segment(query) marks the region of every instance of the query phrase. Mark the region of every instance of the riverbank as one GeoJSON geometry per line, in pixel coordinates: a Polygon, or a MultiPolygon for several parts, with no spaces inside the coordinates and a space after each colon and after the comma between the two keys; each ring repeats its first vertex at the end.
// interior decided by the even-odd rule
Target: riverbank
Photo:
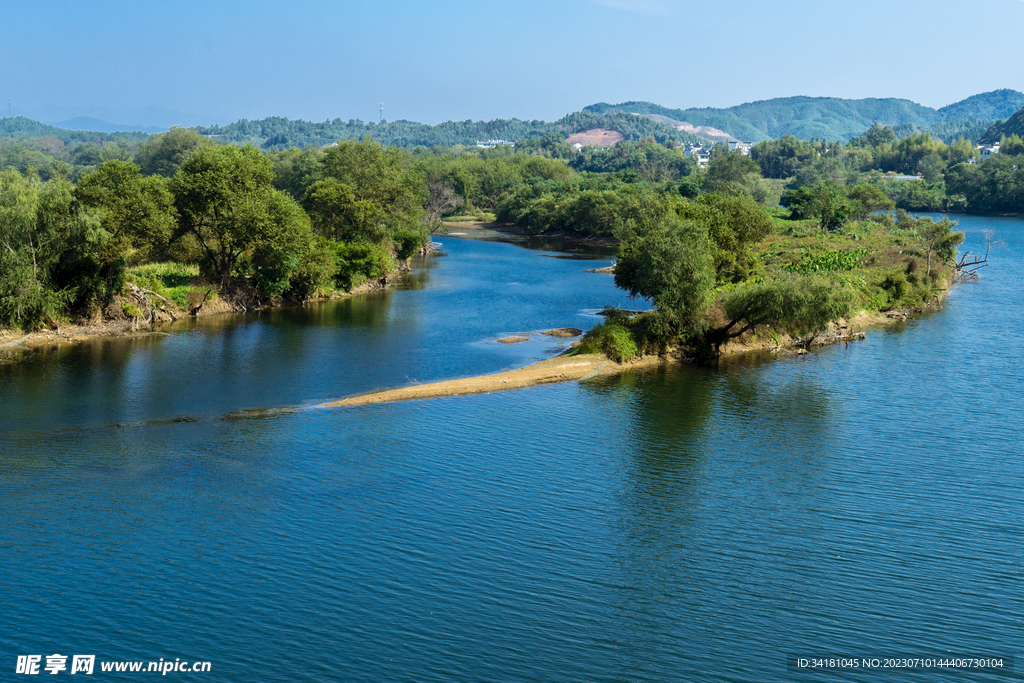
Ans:
{"type": "Polygon", "coordinates": [[[174,310],[172,314],[163,309],[155,309],[150,319],[131,317],[123,314],[123,308],[117,301],[98,319],[58,325],[54,328],[46,328],[32,332],[0,328],[0,363],[16,360],[20,354],[31,351],[57,348],[97,339],[124,339],[168,335],[178,325],[186,321],[221,316],[228,316],[285,307],[343,299],[384,289],[398,279],[403,271],[397,271],[381,281],[369,281],[347,292],[334,292],[327,296],[317,297],[304,301],[284,300],[253,308],[241,307],[219,298],[211,299],[192,311],[174,310]]]}

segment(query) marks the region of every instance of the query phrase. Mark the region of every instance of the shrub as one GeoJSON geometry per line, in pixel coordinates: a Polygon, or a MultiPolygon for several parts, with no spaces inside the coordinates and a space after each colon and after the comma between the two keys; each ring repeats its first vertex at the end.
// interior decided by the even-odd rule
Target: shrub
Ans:
{"type": "Polygon", "coordinates": [[[598,325],[590,330],[583,338],[580,348],[581,353],[603,353],[613,360],[619,363],[625,362],[638,355],[638,346],[631,331],[621,325],[607,322],[598,325]]]}
{"type": "Polygon", "coordinates": [[[302,260],[292,275],[290,283],[291,294],[303,299],[325,294],[331,287],[332,281],[337,271],[337,253],[334,243],[324,237],[317,237],[310,243],[309,247],[302,256],[302,260]]]}
{"type": "Polygon", "coordinates": [[[335,251],[337,270],[334,277],[339,287],[348,290],[360,285],[369,279],[377,279],[383,277],[396,267],[394,260],[382,244],[349,243],[341,242],[336,244],[335,251]]]}

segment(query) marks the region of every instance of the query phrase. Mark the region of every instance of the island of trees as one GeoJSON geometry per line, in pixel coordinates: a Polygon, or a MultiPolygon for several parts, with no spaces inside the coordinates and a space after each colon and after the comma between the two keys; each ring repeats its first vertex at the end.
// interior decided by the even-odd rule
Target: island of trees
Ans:
{"type": "Polygon", "coordinates": [[[654,307],[643,315],[616,310],[586,341],[620,359],[673,345],[711,356],[738,335],[787,335],[806,344],[830,322],[860,308],[879,311],[919,308],[936,299],[957,273],[956,248],[962,238],[951,221],[913,217],[913,211],[1019,212],[1024,200],[1024,144],[1015,132],[1001,136],[999,153],[983,160],[974,142],[962,138],[947,144],[922,131],[901,137],[890,127],[876,124],[848,141],[784,137],[755,144],[748,156],[718,144],[704,169],[672,139],[647,136],[603,149],[574,150],[558,129],[489,150],[470,145],[395,147],[368,137],[341,140],[329,146],[275,148],[223,143],[223,139],[179,127],[161,135],[92,140],[47,136],[0,140],[0,324],[28,330],[78,320],[119,318],[141,323],[193,314],[219,298],[238,310],[329,296],[386,278],[426,246],[447,215],[473,215],[529,233],[614,241],[620,245],[615,283],[654,307]]]}

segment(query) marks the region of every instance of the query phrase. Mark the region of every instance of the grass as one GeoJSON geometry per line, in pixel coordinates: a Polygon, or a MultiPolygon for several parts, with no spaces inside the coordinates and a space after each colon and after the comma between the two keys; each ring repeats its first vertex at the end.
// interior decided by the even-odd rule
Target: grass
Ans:
{"type": "Polygon", "coordinates": [[[205,293],[206,287],[202,286],[196,286],[190,283],[199,277],[199,266],[172,262],[164,262],[137,266],[129,268],[126,275],[126,280],[142,288],[150,290],[172,301],[182,310],[187,310],[190,305],[190,294],[195,291],[201,291],[205,293]]]}
{"type": "Polygon", "coordinates": [[[444,222],[452,223],[469,222],[494,222],[496,218],[495,214],[483,211],[476,212],[478,213],[464,215],[445,217],[444,222]]]}
{"type": "Polygon", "coordinates": [[[823,231],[815,221],[790,220],[774,214],[775,232],[761,244],[758,259],[766,273],[783,271],[804,274],[819,274],[855,291],[859,307],[870,310],[883,311],[898,308],[920,308],[939,295],[949,274],[949,268],[937,264],[934,256],[931,274],[924,273],[928,252],[917,229],[901,227],[895,223],[873,220],[851,222],[835,233],[823,231]]]}

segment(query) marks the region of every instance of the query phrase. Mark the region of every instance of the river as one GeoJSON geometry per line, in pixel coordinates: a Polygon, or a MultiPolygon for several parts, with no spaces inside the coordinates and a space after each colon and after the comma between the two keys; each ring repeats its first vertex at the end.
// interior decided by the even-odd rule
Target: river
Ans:
{"type": "Polygon", "coordinates": [[[345,301],[184,323],[157,337],[82,343],[0,366],[0,617],[0,680],[13,680],[18,655],[69,655],[94,654],[99,679],[132,677],[99,671],[101,661],[210,661],[209,673],[167,673],[170,678],[209,681],[660,681],[1009,680],[1022,674],[788,671],[787,655],[919,656],[923,654],[1012,655],[1022,642],[1024,605],[1024,358],[1016,327],[1023,315],[1024,221],[965,217],[966,249],[984,251],[984,230],[993,230],[992,262],[979,282],[957,285],[940,311],[868,333],[866,341],[815,349],[806,356],[732,358],[714,367],[680,366],[510,392],[328,410],[318,403],[375,389],[498,371],[551,356],[568,342],[536,334],[550,327],[591,327],[603,305],[633,306],[605,275],[581,272],[609,264],[610,253],[562,254],[549,247],[443,237],[444,255],[422,262],[400,289],[345,301]],[[495,339],[514,333],[532,338],[522,345],[500,345],[495,339]]]}

